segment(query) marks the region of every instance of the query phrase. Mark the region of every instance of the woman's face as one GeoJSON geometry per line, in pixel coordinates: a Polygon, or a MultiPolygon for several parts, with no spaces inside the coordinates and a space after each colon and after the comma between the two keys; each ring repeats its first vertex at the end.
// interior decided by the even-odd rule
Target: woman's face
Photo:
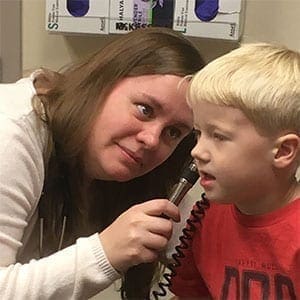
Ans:
{"type": "Polygon", "coordinates": [[[179,85],[183,78],[173,75],[147,75],[143,76],[125,78],[119,82],[105,99],[88,137],[86,155],[84,159],[87,175],[91,178],[124,182],[147,173],[158,166],[168,158],[182,139],[192,130],[193,122],[191,110],[186,103],[185,94],[187,82],[183,82],[179,85]]]}

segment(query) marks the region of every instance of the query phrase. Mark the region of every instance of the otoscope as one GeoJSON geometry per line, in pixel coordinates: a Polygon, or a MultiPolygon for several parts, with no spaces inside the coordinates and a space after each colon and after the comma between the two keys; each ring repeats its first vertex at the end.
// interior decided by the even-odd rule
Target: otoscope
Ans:
{"type": "Polygon", "coordinates": [[[192,187],[195,184],[199,177],[199,173],[198,173],[196,164],[193,160],[184,170],[183,173],[180,178],[178,184],[177,184],[169,197],[169,200],[173,203],[178,206],[186,194],[192,187]]]}
{"type": "MultiPolygon", "coordinates": [[[[162,281],[158,283],[159,291],[153,290],[152,294],[156,300],[161,296],[167,296],[166,288],[170,286],[171,278],[176,275],[175,267],[179,267],[181,263],[179,259],[184,257],[182,250],[188,248],[187,240],[191,240],[191,236],[190,233],[194,230],[195,226],[194,223],[199,222],[204,214],[204,209],[202,206],[206,208],[207,204],[207,200],[203,198],[204,196],[202,197],[204,201],[201,205],[199,201],[196,202],[197,209],[191,211],[192,219],[190,218],[186,221],[190,228],[183,229],[183,234],[179,238],[180,244],[175,247],[175,251],[172,255],[174,262],[167,264],[166,268],[172,272],[170,273],[164,273],[163,276],[165,282],[162,281]],[[198,216],[199,213],[201,216],[198,216]]],[[[169,199],[171,202],[178,206],[186,194],[191,188],[195,184],[199,177],[199,173],[198,173],[196,164],[193,160],[184,170],[180,178],[178,183],[170,194],[169,199]]]]}

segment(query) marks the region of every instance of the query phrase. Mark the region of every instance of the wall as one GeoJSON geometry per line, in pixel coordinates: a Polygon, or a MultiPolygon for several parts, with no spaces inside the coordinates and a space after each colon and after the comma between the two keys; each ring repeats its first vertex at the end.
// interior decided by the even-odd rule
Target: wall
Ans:
{"type": "Polygon", "coordinates": [[[17,76],[21,73],[21,6],[21,0],[16,0],[12,1],[8,0],[2,0],[0,3],[0,82],[9,82],[14,81],[17,76]]]}
{"type": "MultiPolygon", "coordinates": [[[[105,36],[67,36],[56,34],[51,34],[45,31],[45,0],[23,0],[22,21],[22,26],[23,30],[22,37],[22,58],[23,64],[21,69],[25,70],[43,66],[48,67],[56,70],[67,63],[99,48],[106,44],[106,42],[117,37],[115,35],[105,36]]],[[[292,48],[300,50],[300,39],[295,36],[300,27],[300,1],[296,0],[246,0],[245,19],[244,34],[241,42],[267,41],[283,43],[292,48]]],[[[208,61],[236,47],[237,43],[229,41],[214,40],[195,38],[191,38],[196,44],[207,61],[208,61]]]]}

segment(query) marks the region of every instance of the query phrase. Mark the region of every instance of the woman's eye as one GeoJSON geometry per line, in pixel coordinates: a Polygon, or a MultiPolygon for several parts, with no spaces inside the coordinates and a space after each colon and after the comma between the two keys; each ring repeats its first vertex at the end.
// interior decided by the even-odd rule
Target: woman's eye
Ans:
{"type": "Polygon", "coordinates": [[[138,104],[137,107],[140,112],[145,116],[150,117],[152,117],[153,113],[153,108],[151,106],[143,104],[138,104]]]}
{"type": "Polygon", "coordinates": [[[180,138],[182,134],[181,130],[179,130],[179,129],[175,127],[172,127],[168,129],[168,134],[171,139],[176,139],[180,138]]]}

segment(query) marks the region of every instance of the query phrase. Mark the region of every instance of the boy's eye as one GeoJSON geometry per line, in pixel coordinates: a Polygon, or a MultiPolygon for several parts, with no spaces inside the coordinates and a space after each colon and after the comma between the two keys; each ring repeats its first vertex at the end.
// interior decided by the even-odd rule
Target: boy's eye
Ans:
{"type": "Polygon", "coordinates": [[[213,136],[213,138],[217,140],[222,141],[226,140],[226,137],[221,134],[217,133],[214,133],[213,136]]]}
{"type": "Polygon", "coordinates": [[[145,116],[150,117],[152,117],[153,113],[153,108],[151,106],[143,104],[137,104],[137,107],[140,112],[145,116]]]}
{"type": "Polygon", "coordinates": [[[181,130],[175,127],[170,127],[168,130],[168,134],[171,139],[177,139],[181,137],[182,135],[182,134],[181,130]]]}

